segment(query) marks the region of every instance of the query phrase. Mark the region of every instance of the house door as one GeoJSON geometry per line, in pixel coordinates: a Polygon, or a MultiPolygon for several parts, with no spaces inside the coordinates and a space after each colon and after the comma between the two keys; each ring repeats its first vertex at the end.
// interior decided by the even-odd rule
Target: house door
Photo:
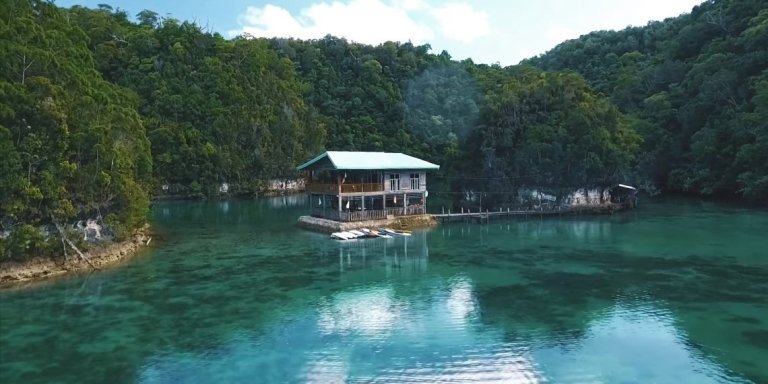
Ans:
{"type": "Polygon", "coordinates": [[[397,174],[390,174],[389,176],[390,186],[390,190],[393,191],[400,190],[400,175],[399,173],[397,174]]]}

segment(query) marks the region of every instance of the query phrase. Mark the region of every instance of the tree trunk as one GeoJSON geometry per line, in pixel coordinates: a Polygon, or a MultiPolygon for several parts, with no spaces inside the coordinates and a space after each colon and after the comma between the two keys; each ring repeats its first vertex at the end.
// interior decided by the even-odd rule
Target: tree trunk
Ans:
{"type": "MultiPolygon", "coordinates": [[[[60,224],[53,218],[53,215],[51,215],[52,222],[53,222],[56,228],[59,233],[61,241],[69,245],[71,249],[75,251],[79,255],[80,260],[84,261],[90,265],[94,269],[98,269],[72,242],[66,235],[60,224]]],[[[66,257],[66,250],[65,255],[66,257]]]]}

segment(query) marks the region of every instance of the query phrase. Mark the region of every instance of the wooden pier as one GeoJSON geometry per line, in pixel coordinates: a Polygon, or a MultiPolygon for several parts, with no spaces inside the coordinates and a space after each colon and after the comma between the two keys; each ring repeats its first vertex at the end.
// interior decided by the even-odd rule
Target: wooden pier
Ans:
{"type": "Polygon", "coordinates": [[[459,212],[453,212],[449,211],[438,214],[432,214],[432,217],[442,222],[459,220],[474,221],[480,222],[507,217],[518,217],[529,218],[549,216],[559,216],[589,214],[610,214],[627,208],[621,204],[605,203],[607,204],[589,205],[583,205],[564,207],[557,209],[529,210],[513,210],[509,208],[505,209],[480,211],[462,210],[459,212]]]}

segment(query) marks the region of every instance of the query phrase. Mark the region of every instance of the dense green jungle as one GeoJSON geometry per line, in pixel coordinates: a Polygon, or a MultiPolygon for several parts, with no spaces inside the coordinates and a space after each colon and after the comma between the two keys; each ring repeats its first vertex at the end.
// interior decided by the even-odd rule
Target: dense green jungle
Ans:
{"type": "Polygon", "coordinates": [[[77,6],[65,9],[43,0],[1,0],[0,13],[0,260],[57,254],[63,244],[39,229],[99,216],[118,240],[146,222],[152,197],[163,193],[185,198],[218,197],[221,183],[228,183],[230,196],[254,196],[268,187],[270,180],[297,178],[295,166],[325,149],[403,152],[441,165],[441,171],[430,178],[431,203],[450,206],[471,195],[481,195],[485,207],[508,205],[522,189],[535,189],[559,195],[576,188],[599,188],[626,181],[650,193],[676,193],[764,203],[768,195],[768,7],[760,0],[710,0],[677,17],[616,31],[598,31],[564,42],[543,54],[508,67],[453,60],[448,52],[433,53],[430,46],[390,41],[373,47],[330,36],[315,40],[239,37],[228,39],[197,24],[161,16],[147,9],[134,16],[104,4],[95,10],[77,6]]]}

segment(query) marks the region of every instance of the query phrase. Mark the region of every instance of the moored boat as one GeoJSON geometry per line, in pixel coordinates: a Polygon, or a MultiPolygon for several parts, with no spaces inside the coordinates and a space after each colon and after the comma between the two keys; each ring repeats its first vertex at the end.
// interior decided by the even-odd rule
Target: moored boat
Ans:
{"type": "Polygon", "coordinates": [[[398,231],[388,228],[380,228],[380,231],[384,233],[392,235],[405,236],[411,236],[411,232],[409,231],[398,231]]]}
{"type": "Polygon", "coordinates": [[[381,232],[376,230],[371,230],[363,227],[362,231],[366,233],[370,237],[390,238],[392,238],[392,236],[386,233],[381,232]]]}

